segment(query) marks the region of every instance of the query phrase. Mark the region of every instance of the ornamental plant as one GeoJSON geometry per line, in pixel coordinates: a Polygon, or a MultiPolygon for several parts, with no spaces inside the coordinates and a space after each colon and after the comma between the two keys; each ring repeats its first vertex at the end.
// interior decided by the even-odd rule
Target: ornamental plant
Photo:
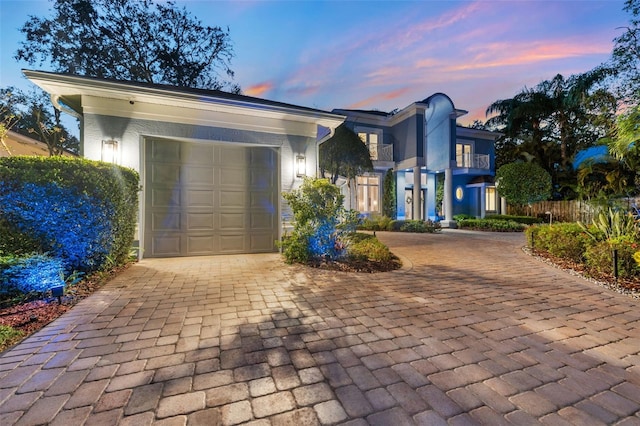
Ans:
{"type": "Polygon", "coordinates": [[[298,262],[303,263],[315,259],[336,259],[344,255],[346,251],[346,245],[342,235],[354,232],[357,218],[357,214],[345,210],[343,206],[344,197],[337,186],[330,183],[328,179],[305,178],[300,188],[288,193],[282,193],[292,210],[295,219],[294,230],[283,240],[283,253],[288,263],[298,262]]]}
{"type": "Polygon", "coordinates": [[[526,162],[516,162],[503,165],[496,171],[496,181],[498,193],[510,203],[522,206],[549,199],[552,192],[552,182],[550,174],[540,166],[534,163],[526,162]]]}

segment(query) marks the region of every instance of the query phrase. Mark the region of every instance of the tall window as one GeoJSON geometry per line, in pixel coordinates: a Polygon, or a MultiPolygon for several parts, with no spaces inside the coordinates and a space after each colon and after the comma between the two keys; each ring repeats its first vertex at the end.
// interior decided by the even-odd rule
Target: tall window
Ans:
{"type": "Polygon", "coordinates": [[[377,133],[363,132],[358,132],[358,135],[363,142],[368,147],[371,159],[374,160],[378,160],[378,152],[379,136],[377,133]]]}
{"type": "Polygon", "coordinates": [[[466,168],[472,167],[472,145],[470,144],[456,143],[456,163],[457,167],[461,167],[466,168]]]}
{"type": "Polygon", "coordinates": [[[380,182],[380,176],[359,176],[356,178],[357,190],[357,198],[358,210],[363,213],[366,212],[379,212],[380,182]]]}
{"type": "Polygon", "coordinates": [[[497,211],[497,199],[496,188],[494,187],[486,187],[485,190],[485,211],[489,212],[493,212],[497,211]]]}

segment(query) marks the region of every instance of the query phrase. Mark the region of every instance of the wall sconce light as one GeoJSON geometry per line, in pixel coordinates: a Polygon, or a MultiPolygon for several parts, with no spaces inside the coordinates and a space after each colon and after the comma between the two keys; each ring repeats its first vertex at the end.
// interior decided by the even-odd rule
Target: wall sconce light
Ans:
{"type": "Polygon", "coordinates": [[[111,163],[116,164],[118,157],[118,141],[114,140],[102,140],[102,153],[101,155],[102,161],[111,163]]]}
{"type": "Polygon", "coordinates": [[[304,155],[297,155],[296,158],[296,176],[299,178],[306,176],[306,159],[304,155]]]}

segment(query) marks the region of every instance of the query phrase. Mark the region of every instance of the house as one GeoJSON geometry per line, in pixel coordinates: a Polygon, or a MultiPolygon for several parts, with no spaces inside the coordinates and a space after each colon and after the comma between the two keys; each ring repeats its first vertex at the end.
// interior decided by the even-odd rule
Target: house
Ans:
{"type": "MultiPolygon", "coordinates": [[[[2,143],[0,143],[0,157],[21,156],[21,155],[34,156],[49,156],[49,150],[46,144],[40,141],[13,131],[8,131],[2,143]]],[[[65,151],[64,156],[74,156],[74,154],[65,151]]]]}
{"type": "Polygon", "coordinates": [[[141,257],[161,257],[269,252],[273,251],[291,214],[280,193],[298,188],[305,174],[316,176],[318,147],[344,120],[345,116],[315,109],[222,92],[154,84],[137,83],[39,71],[23,70],[27,78],[50,94],[55,107],[81,119],[81,155],[89,159],[109,161],[140,172],[141,184],[137,236],[141,257]]]}
{"type": "Polygon", "coordinates": [[[488,213],[496,213],[501,210],[493,178],[495,174],[495,154],[494,143],[499,133],[457,126],[456,119],[468,112],[456,108],[448,96],[438,93],[394,113],[341,109],[336,109],[331,112],[346,116],[345,124],[357,134],[369,148],[374,166],[374,171],[356,179],[356,190],[349,194],[353,206],[363,214],[381,214],[384,176],[389,169],[393,169],[396,189],[396,210],[398,219],[420,219],[443,220],[443,226],[456,226],[452,216],[462,213],[482,218],[488,213]],[[442,199],[437,195],[441,186],[442,199]]]}

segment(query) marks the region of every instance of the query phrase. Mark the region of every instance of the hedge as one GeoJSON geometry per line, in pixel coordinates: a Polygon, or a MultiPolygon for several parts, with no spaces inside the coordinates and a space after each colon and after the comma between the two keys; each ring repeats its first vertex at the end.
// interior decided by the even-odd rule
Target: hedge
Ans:
{"type": "Polygon", "coordinates": [[[56,157],[10,157],[0,159],[0,239],[6,242],[0,248],[4,253],[11,254],[32,251],[37,246],[38,250],[61,260],[66,273],[74,271],[92,271],[102,269],[111,264],[122,264],[128,257],[134,240],[137,215],[139,180],[137,172],[120,166],[78,158],[56,157]]]}

